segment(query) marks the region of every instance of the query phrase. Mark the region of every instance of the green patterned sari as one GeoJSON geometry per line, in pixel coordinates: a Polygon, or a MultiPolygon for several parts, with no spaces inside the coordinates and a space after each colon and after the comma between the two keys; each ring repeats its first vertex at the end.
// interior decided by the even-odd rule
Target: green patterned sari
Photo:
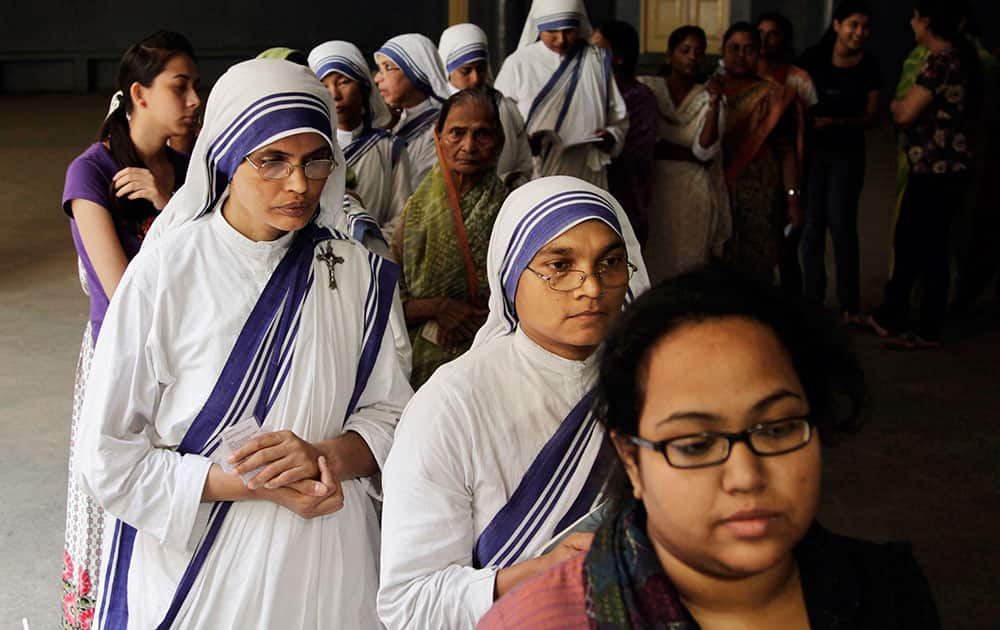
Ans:
{"type": "MultiPolygon", "coordinates": [[[[464,264],[440,163],[437,163],[410,198],[404,210],[401,239],[402,249],[399,258],[402,267],[401,296],[404,302],[409,299],[449,298],[466,302],[470,301],[464,264]]],[[[487,303],[486,255],[493,225],[507,191],[492,169],[480,182],[461,198],[459,202],[480,287],[479,306],[487,303]]],[[[431,342],[420,335],[425,322],[408,326],[413,349],[413,365],[411,382],[415,389],[423,384],[438,367],[465,352],[471,344],[471,339],[453,352],[431,342]]]]}

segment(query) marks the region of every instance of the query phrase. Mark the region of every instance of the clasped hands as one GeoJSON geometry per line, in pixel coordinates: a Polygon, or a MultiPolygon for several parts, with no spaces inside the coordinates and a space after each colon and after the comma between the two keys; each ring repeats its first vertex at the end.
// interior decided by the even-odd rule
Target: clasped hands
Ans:
{"type": "Polygon", "coordinates": [[[338,512],[344,506],[344,498],[340,482],[333,473],[333,467],[319,448],[288,430],[281,430],[260,435],[232,454],[228,461],[236,466],[234,473],[243,474],[264,467],[245,484],[258,497],[279,504],[306,519],[338,512]]]}

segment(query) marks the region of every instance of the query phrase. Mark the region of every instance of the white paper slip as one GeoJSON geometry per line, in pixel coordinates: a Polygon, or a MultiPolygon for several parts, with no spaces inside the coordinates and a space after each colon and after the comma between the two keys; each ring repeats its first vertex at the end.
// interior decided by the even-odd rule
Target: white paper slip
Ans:
{"type": "MultiPolygon", "coordinates": [[[[228,458],[234,453],[247,444],[257,436],[268,432],[259,426],[254,416],[249,416],[221,433],[221,445],[219,451],[221,459],[219,463],[225,472],[232,473],[235,469],[235,465],[229,463],[228,458]]],[[[245,484],[262,470],[263,465],[253,470],[240,475],[245,484]]]]}
{"type": "Polygon", "coordinates": [[[596,531],[600,526],[604,519],[607,505],[606,501],[601,503],[593,510],[583,516],[566,528],[554,536],[542,551],[540,555],[547,553],[553,550],[566,538],[571,534],[579,532],[584,533],[588,533],[596,531]]]}
{"type": "Polygon", "coordinates": [[[564,143],[563,147],[570,147],[583,145],[588,144],[599,143],[604,140],[604,136],[598,134],[596,135],[573,141],[564,143]]]}

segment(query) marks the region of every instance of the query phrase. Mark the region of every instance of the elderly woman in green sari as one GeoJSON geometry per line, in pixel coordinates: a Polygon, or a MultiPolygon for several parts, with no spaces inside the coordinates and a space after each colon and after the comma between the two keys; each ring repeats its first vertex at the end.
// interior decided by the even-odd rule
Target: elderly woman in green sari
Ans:
{"type": "Polygon", "coordinates": [[[472,88],[453,94],[442,107],[435,130],[438,161],[407,203],[400,228],[393,235],[393,255],[402,267],[401,294],[413,349],[412,385],[417,388],[439,367],[466,351],[487,313],[486,253],[494,221],[507,192],[496,174],[496,162],[503,144],[503,133],[496,104],[489,88],[472,88]]]}

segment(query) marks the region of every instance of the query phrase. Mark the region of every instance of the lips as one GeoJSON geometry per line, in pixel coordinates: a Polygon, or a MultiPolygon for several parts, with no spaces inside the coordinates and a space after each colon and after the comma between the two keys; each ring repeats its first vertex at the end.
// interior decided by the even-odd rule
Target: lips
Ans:
{"type": "Polygon", "coordinates": [[[766,537],[772,532],[781,513],[759,509],[739,511],[721,521],[720,525],[736,538],[745,539],[756,539],[766,537]]]}
{"type": "Polygon", "coordinates": [[[571,319],[577,319],[590,320],[602,318],[607,316],[606,312],[600,311],[586,311],[570,316],[571,319]]]}
{"type": "Polygon", "coordinates": [[[308,211],[308,206],[304,203],[294,203],[275,207],[274,211],[280,214],[291,217],[299,217],[304,216],[308,211]]]}

